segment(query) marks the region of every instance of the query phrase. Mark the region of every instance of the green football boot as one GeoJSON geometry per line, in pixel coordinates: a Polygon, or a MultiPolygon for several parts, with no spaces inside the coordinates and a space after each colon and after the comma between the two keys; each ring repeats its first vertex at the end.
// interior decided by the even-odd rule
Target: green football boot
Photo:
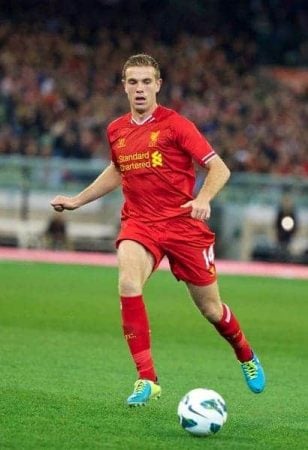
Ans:
{"type": "Polygon", "coordinates": [[[160,385],[152,381],[140,379],[135,382],[134,386],[134,390],[132,394],[128,398],[126,403],[130,406],[140,406],[144,405],[151,399],[158,399],[161,395],[161,389],[160,385]]]}

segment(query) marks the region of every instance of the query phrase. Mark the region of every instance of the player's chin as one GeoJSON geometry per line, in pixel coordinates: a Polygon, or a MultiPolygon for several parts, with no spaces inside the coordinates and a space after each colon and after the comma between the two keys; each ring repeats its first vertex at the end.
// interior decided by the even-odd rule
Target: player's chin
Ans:
{"type": "Polygon", "coordinates": [[[146,112],[148,108],[147,109],[147,105],[145,103],[139,104],[141,103],[136,104],[135,102],[134,107],[137,113],[141,114],[146,112]]]}

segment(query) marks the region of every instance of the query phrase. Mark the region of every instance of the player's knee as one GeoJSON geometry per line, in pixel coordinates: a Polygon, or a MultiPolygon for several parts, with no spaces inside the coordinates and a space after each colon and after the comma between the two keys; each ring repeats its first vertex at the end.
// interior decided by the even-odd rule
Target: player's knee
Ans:
{"type": "Polygon", "coordinates": [[[122,296],[130,296],[141,295],[142,291],[142,286],[137,281],[130,277],[124,275],[119,278],[119,294],[122,296]]]}

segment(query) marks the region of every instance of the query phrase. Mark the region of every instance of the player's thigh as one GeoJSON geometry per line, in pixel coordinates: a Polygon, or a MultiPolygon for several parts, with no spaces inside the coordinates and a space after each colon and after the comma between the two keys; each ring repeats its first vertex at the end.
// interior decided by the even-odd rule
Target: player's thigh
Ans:
{"type": "Polygon", "coordinates": [[[220,296],[219,289],[217,281],[215,281],[208,285],[198,286],[188,282],[186,284],[192,299],[202,314],[206,316],[210,321],[215,322],[219,321],[221,319],[223,311],[222,304],[220,296]]]}
{"type": "Polygon", "coordinates": [[[214,252],[215,234],[209,228],[199,221],[192,219],[185,218],[173,222],[172,226],[167,231],[167,239],[164,245],[164,249],[169,261],[171,270],[175,277],[179,280],[199,286],[204,286],[212,284],[216,279],[216,271],[214,257],[214,252]]]}
{"type": "Polygon", "coordinates": [[[119,272],[120,281],[123,277],[134,280],[142,286],[148,278],[152,272],[154,267],[155,261],[153,256],[144,246],[137,242],[132,240],[124,240],[119,243],[117,252],[119,272]]]}

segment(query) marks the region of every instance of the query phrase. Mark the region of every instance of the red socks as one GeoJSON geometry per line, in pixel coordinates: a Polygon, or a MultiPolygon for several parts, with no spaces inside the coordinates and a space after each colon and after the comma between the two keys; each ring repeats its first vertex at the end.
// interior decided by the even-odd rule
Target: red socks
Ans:
{"type": "Polygon", "coordinates": [[[253,356],[252,350],[245,336],[241,330],[239,323],[227,305],[223,304],[223,315],[220,321],[214,324],[215,327],[222,337],[224,337],[230,344],[233,348],[236,354],[237,358],[240,362],[245,362],[251,360],[253,356]]]}
{"type": "Polygon", "coordinates": [[[142,295],[138,296],[130,297],[121,296],[121,306],[122,324],[124,335],[129,347],[133,359],[137,369],[139,378],[154,381],[158,380],[157,379],[151,354],[150,330],[146,311],[142,295]]]}
{"type": "MultiPolygon", "coordinates": [[[[121,304],[122,324],[124,335],[129,347],[131,354],[136,366],[139,378],[154,381],[158,379],[155,371],[151,353],[150,330],[146,311],[142,295],[138,296],[128,297],[121,296],[121,304]]],[[[220,321],[214,325],[217,330],[230,344],[233,348],[239,361],[243,362],[251,360],[253,356],[252,350],[245,336],[241,330],[237,320],[227,305],[223,304],[223,315],[220,321]]]]}

